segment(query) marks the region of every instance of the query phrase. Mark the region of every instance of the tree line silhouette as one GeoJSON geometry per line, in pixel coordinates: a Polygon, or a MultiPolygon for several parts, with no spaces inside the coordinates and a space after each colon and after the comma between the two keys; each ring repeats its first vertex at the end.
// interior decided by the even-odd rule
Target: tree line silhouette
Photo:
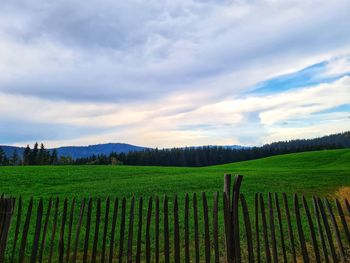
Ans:
{"type": "Polygon", "coordinates": [[[0,164],[5,165],[65,165],[69,164],[74,165],[123,165],[160,166],[183,166],[196,167],[222,164],[255,159],[282,154],[329,149],[350,148],[350,132],[341,133],[318,138],[275,142],[258,147],[250,147],[238,149],[222,146],[211,146],[162,149],[147,149],[140,151],[133,151],[126,153],[112,153],[108,155],[93,155],[87,158],[78,158],[74,159],[69,156],[58,156],[56,150],[46,150],[42,143],[39,149],[37,142],[32,150],[28,145],[25,149],[21,158],[14,153],[12,157],[7,157],[0,148],[0,164]]]}

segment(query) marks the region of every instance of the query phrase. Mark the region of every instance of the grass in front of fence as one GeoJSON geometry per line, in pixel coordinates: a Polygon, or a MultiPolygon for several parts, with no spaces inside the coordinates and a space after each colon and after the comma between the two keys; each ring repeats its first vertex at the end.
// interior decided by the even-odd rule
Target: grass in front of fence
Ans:
{"type": "MultiPolygon", "coordinates": [[[[200,196],[200,192],[207,192],[209,211],[212,212],[213,194],[217,191],[223,191],[223,173],[243,174],[244,178],[241,191],[245,194],[250,212],[253,213],[254,193],[259,192],[264,194],[267,209],[267,192],[287,192],[291,202],[293,193],[303,193],[307,196],[316,195],[322,196],[331,195],[344,186],[350,185],[350,150],[334,150],[283,155],[257,160],[225,165],[199,168],[147,167],[115,166],[88,166],[4,167],[0,168],[1,191],[14,196],[22,195],[24,199],[24,210],[25,214],[29,198],[33,196],[37,202],[39,196],[47,200],[50,197],[60,196],[60,212],[65,197],[72,198],[77,197],[77,206],[75,210],[75,220],[77,220],[80,202],[83,197],[93,197],[95,201],[98,196],[103,200],[109,196],[114,197],[128,197],[126,213],[128,218],[131,195],[144,196],[143,216],[146,215],[148,197],[157,195],[162,199],[165,194],[169,196],[169,221],[170,231],[173,231],[172,205],[173,195],[177,192],[179,200],[179,215],[181,230],[183,229],[184,205],[185,194],[197,192],[200,196]]],[[[220,233],[220,243],[224,243],[222,212],[219,216],[220,233]]],[[[198,204],[200,226],[203,226],[203,216],[201,199],[199,197],[198,204]]],[[[82,247],[85,230],[83,225],[80,241],[80,252],[82,247]]],[[[33,240],[33,222],[28,238],[28,244],[33,240]]],[[[94,209],[93,212],[91,232],[91,238],[94,230],[94,209]]],[[[204,229],[200,228],[200,234],[202,247],[204,229]]],[[[117,232],[119,234],[120,217],[118,217],[117,232]]],[[[134,229],[136,237],[137,229],[137,221],[135,221],[134,229]]],[[[194,234],[191,226],[190,238],[193,240],[194,234]]],[[[56,244],[55,253],[57,253],[58,233],[56,237],[56,244]]],[[[135,213],[137,218],[138,205],[136,201],[135,213]]],[[[307,231],[307,224],[305,220],[302,224],[307,231]]],[[[193,256],[193,241],[190,250],[193,256]]],[[[30,253],[30,246],[28,246],[26,254],[30,253]]],[[[222,205],[222,199],[220,198],[220,212],[222,205]]],[[[162,253],[162,236],[160,242],[162,253]]],[[[154,232],[154,224],[150,230],[154,232]]],[[[10,235],[10,245],[13,240],[10,235]]],[[[203,259],[203,249],[200,255],[203,259]]],[[[35,206],[32,214],[36,213],[35,206]]],[[[170,242],[171,246],[173,242],[171,238],[170,242]]],[[[126,229],[128,223],[126,218],[126,229]]],[[[224,251],[220,250],[223,256],[224,251]]],[[[194,212],[190,209],[190,214],[194,212]]],[[[212,218],[210,213],[210,223],[212,218]]],[[[134,242],[134,252],[136,247],[134,242]]]]}

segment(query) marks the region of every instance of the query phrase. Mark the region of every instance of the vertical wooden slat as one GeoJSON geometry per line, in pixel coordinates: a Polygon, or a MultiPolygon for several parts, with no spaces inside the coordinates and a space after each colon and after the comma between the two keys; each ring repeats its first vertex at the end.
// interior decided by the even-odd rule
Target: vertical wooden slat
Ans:
{"type": "Polygon", "coordinates": [[[142,213],[143,203],[143,199],[141,196],[139,199],[139,203],[138,224],[137,242],[136,255],[135,263],[140,263],[141,259],[141,251],[142,233],[142,218],[143,220],[142,213]]]}
{"type": "Polygon", "coordinates": [[[15,228],[14,239],[11,256],[11,262],[13,262],[16,251],[17,242],[18,238],[22,215],[22,197],[20,196],[19,198],[17,211],[16,224],[15,228]]]}
{"type": "Polygon", "coordinates": [[[195,262],[198,263],[199,263],[200,259],[199,250],[199,237],[198,220],[198,214],[197,201],[197,197],[195,192],[193,195],[193,204],[194,222],[194,230],[195,248],[195,262]]]}
{"type": "Polygon", "coordinates": [[[296,255],[295,244],[293,230],[291,222],[291,220],[289,206],[287,197],[285,193],[282,194],[284,203],[286,216],[287,220],[288,231],[290,242],[293,263],[295,263],[297,262],[296,255]]]}
{"type": "Polygon", "coordinates": [[[313,198],[314,211],[315,213],[316,221],[318,229],[319,236],[321,241],[322,250],[324,258],[324,262],[329,262],[328,254],[323,233],[322,225],[321,223],[319,210],[316,198],[314,196],[313,198]]]}
{"type": "Polygon", "coordinates": [[[287,263],[287,257],[285,244],[284,235],[284,231],[282,223],[282,217],[281,212],[278,195],[276,192],[274,195],[276,209],[277,213],[278,221],[280,236],[281,246],[282,248],[283,262],[287,263]]]}
{"type": "Polygon", "coordinates": [[[146,258],[146,263],[150,263],[151,261],[151,250],[150,233],[150,229],[152,214],[152,205],[153,201],[151,196],[149,199],[147,213],[146,230],[145,238],[146,240],[146,246],[145,244],[146,252],[145,250],[146,258]]]}
{"type": "Polygon", "coordinates": [[[37,210],[36,223],[34,237],[32,249],[31,258],[30,262],[33,263],[35,263],[37,260],[37,255],[39,244],[40,236],[41,232],[41,228],[43,212],[43,200],[44,199],[40,198],[37,210]]]}
{"type": "Polygon", "coordinates": [[[226,193],[228,197],[228,200],[232,200],[230,198],[231,192],[230,194],[231,190],[231,174],[225,174],[224,177],[224,193],[226,193]]]}
{"type": "Polygon", "coordinates": [[[278,261],[277,254],[277,246],[275,230],[275,223],[273,207],[272,193],[269,192],[268,195],[268,200],[269,214],[270,232],[272,249],[273,261],[274,262],[276,263],[278,261]]]}
{"type": "Polygon", "coordinates": [[[240,197],[242,207],[244,222],[245,226],[247,243],[248,255],[248,260],[250,263],[254,262],[254,261],[253,242],[251,222],[250,221],[249,213],[246,201],[243,194],[241,194],[240,197]]]}
{"type": "Polygon", "coordinates": [[[59,199],[57,196],[55,203],[55,208],[53,222],[52,230],[51,234],[50,243],[49,253],[48,262],[51,263],[52,259],[55,242],[55,239],[57,227],[58,215],[59,203],[59,199]]]}
{"type": "Polygon", "coordinates": [[[39,251],[38,262],[41,263],[46,244],[46,239],[48,226],[51,212],[52,204],[52,198],[50,198],[48,202],[48,206],[47,209],[44,223],[43,232],[41,243],[41,246],[39,251]]]}
{"type": "Polygon", "coordinates": [[[340,235],[339,229],[334,215],[330,204],[328,200],[325,197],[324,202],[325,204],[329,213],[332,225],[336,239],[337,245],[339,252],[340,256],[340,260],[343,262],[345,262],[345,258],[344,249],[340,235]]]}
{"type": "Polygon", "coordinates": [[[102,240],[102,244],[101,259],[101,263],[105,263],[106,259],[106,249],[107,235],[109,219],[110,201],[110,200],[109,196],[106,200],[105,212],[104,219],[103,233],[102,240]]]}
{"type": "Polygon", "coordinates": [[[91,263],[96,263],[97,251],[98,242],[99,238],[99,229],[101,218],[101,200],[99,197],[97,200],[96,212],[95,225],[94,237],[93,242],[93,246],[91,258],[91,263]]]}
{"type": "Polygon", "coordinates": [[[67,208],[68,202],[67,198],[65,198],[63,210],[61,225],[59,241],[59,263],[63,263],[64,255],[64,237],[66,221],[67,213],[67,208]]]}
{"type": "Polygon", "coordinates": [[[24,262],[25,258],[25,250],[27,242],[27,236],[28,234],[31,217],[32,210],[33,206],[33,198],[31,198],[28,207],[26,217],[23,228],[22,235],[21,243],[19,253],[19,263],[20,263],[24,262]]]}
{"type": "Polygon", "coordinates": [[[304,263],[305,262],[309,262],[309,259],[305,241],[305,238],[302,226],[301,219],[300,211],[299,207],[299,203],[298,199],[297,194],[294,194],[294,207],[296,219],[298,233],[301,250],[302,255],[304,263]]]}
{"type": "Polygon", "coordinates": [[[68,227],[68,237],[67,241],[66,258],[66,263],[68,263],[70,258],[71,243],[72,233],[72,229],[74,217],[74,213],[75,207],[76,198],[74,197],[71,204],[70,214],[69,218],[68,227]]]}
{"type": "Polygon", "coordinates": [[[213,237],[214,253],[215,263],[219,263],[220,258],[219,251],[219,238],[218,213],[218,197],[219,193],[217,191],[214,195],[213,214],[213,237]]]}
{"type": "Polygon", "coordinates": [[[85,198],[84,198],[81,205],[79,213],[79,216],[76,229],[75,241],[74,245],[74,249],[73,253],[72,262],[75,263],[77,258],[77,253],[79,244],[79,240],[81,228],[83,218],[84,214],[85,206],[86,201],[85,198]]]}
{"type": "Polygon", "coordinates": [[[158,263],[159,263],[159,208],[160,210],[159,202],[159,198],[160,197],[156,196],[155,211],[155,262],[158,263]]]}
{"type": "Polygon", "coordinates": [[[335,203],[337,208],[338,213],[342,223],[342,227],[346,237],[348,244],[349,247],[350,245],[350,235],[349,230],[344,214],[343,210],[340,203],[338,199],[335,199],[335,203]]]}
{"type": "Polygon", "coordinates": [[[328,242],[330,249],[331,255],[334,262],[338,261],[337,260],[337,256],[336,254],[332,236],[327,218],[327,216],[326,216],[323,204],[320,198],[317,198],[317,203],[322,219],[326,234],[328,242]]]}
{"type": "Polygon", "coordinates": [[[89,198],[87,211],[86,222],[86,226],[84,242],[84,243],[83,262],[86,263],[88,258],[89,243],[90,233],[91,222],[92,206],[92,198],[89,198]]]}
{"type": "Polygon", "coordinates": [[[168,199],[166,195],[165,195],[164,199],[163,208],[163,213],[164,221],[163,219],[164,227],[164,261],[165,263],[169,263],[170,259],[169,244],[169,232],[168,213],[168,199]]]}
{"type": "Polygon", "coordinates": [[[134,213],[135,201],[135,197],[133,196],[131,200],[131,205],[130,207],[129,220],[128,237],[128,241],[127,246],[128,244],[127,251],[127,261],[128,263],[132,262],[132,255],[133,241],[133,237],[134,219],[134,213]]]}
{"type": "Polygon", "coordinates": [[[235,180],[233,185],[232,200],[232,219],[233,227],[232,225],[233,235],[233,241],[232,241],[234,248],[233,258],[235,258],[236,262],[239,263],[241,262],[241,254],[240,241],[239,226],[238,207],[239,203],[240,187],[244,176],[238,175],[236,177],[235,175],[235,180]]]}
{"type": "Polygon", "coordinates": [[[185,243],[185,262],[188,263],[190,262],[189,242],[189,197],[188,193],[186,193],[185,200],[185,206],[184,221],[185,231],[184,235],[185,243]]]}
{"type": "Polygon", "coordinates": [[[1,229],[0,238],[0,262],[4,260],[8,238],[13,212],[15,203],[15,199],[13,198],[4,198],[3,201],[4,208],[3,212],[4,212],[2,225],[1,223],[0,227],[1,229]]]}
{"type": "Polygon", "coordinates": [[[179,223],[178,206],[178,202],[177,195],[175,195],[174,198],[173,206],[174,224],[174,261],[175,263],[179,263],[180,261],[180,242],[179,223]]]}
{"type": "Polygon", "coordinates": [[[112,220],[111,234],[109,254],[108,262],[111,263],[113,262],[114,256],[115,237],[116,225],[118,213],[118,207],[119,203],[118,198],[115,198],[114,205],[112,220]]]}
{"type": "Polygon", "coordinates": [[[121,219],[120,232],[119,245],[119,249],[118,262],[121,263],[122,263],[123,259],[123,254],[124,242],[125,228],[125,224],[126,218],[125,220],[126,210],[126,200],[124,197],[122,200],[122,206],[121,219]]]}
{"type": "Polygon", "coordinates": [[[256,242],[256,246],[257,262],[259,263],[261,262],[260,251],[260,241],[259,224],[259,194],[257,193],[255,193],[255,226],[256,242]]]}
{"type": "Polygon", "coordinates": [[[264,241],[265,253],[265,261],[270,263],[271,262],[271,258],[269,242],[267,230],[267,225],[266,218],[265,207],[263,197],[261,193],[260,196],[260,204],[262,223],[263,237],[264,241]]]}
{"type": "Polygon", "coordinates": [[[232,235],[231,226],[232,228],[231,221],[230,202],[226,193],[223,193],[223,203],[224,221],[225,231],[226,251],[226,260],[228,263],[232,263],[233,262],[232,249],[232,235]]]}
{"type": "Polygon", "coordinates": [[[304,208],[306,214],[309,227],[312,244],[314,250],[315,258],[316,262],[321,262],[318,245],[314,228],[314,226],[309,209],[306,199],[303,195],[302,197],[302,200],[304,208]]]}
{"type": "Polygon", "coordinates": [[[347,210],[348,214],[348,216],[350,216],[350,205],[347,199],[344,200],[347,210]]]}
{"type": "Polygon", "coordinates": [[[208,207],[207,200],[205,192],[202,192],[203,211],[204,226],[205,242],[205,259],[206,263],[209,263],[210,261],[211,254],[210,251],[211,250],[210,245],[210,241],[209,224],[208,207]]]}

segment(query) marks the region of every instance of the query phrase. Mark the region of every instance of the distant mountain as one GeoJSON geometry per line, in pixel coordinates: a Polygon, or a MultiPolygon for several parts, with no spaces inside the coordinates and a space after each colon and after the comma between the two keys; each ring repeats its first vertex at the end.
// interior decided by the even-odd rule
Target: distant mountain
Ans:
{"type": "Polygon", "coordinates": [[[93,155],[102,155],[100,154],[108,155],[113,152],[120,153],[124,152],[125,153],[132,151],[141,151],[147,149],[146,147],[137,146],[128,144],[120,143],[106,143],[108,144],[103,144],[84,146],[72,146],[62,147],[56,148],[57,151],[59,156],[70,156],[75,159],[76,158],[84,158],[89,157],[93,155]]]}
{"type": "MultiPolygon", "coordinates": [[[[124,152],[125,153],[132,151],[141,151],[147,149],[146,147],[137,146],[128,144],[120,143],[106,143],[108,144],[103,144],[84,146],[68,146],[49,149],[51,150],[56,149],[58,153],[58,156],[70,156],[75,159],[78,158],[83,158],[101,154],[108,155],[113,152],[120,153],[124,152]]],[[[16,150],[18,155],[23,156],[24,147],[6,146],[0,146],[1,147],[4,151],[6,155],[10,157],[16,150]]]]}

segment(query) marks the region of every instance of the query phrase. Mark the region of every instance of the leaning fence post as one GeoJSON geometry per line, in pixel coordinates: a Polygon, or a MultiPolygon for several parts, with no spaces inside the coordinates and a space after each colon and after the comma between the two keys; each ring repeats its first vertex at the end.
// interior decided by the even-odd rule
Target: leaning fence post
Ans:
{"type": "Polygon", "coordinates": [[[225,194],[227,194],[228,198],[229,201],[230,199],[231,183],[231,174],[224,174],[224,189],[223,189],[225,194]]]}

